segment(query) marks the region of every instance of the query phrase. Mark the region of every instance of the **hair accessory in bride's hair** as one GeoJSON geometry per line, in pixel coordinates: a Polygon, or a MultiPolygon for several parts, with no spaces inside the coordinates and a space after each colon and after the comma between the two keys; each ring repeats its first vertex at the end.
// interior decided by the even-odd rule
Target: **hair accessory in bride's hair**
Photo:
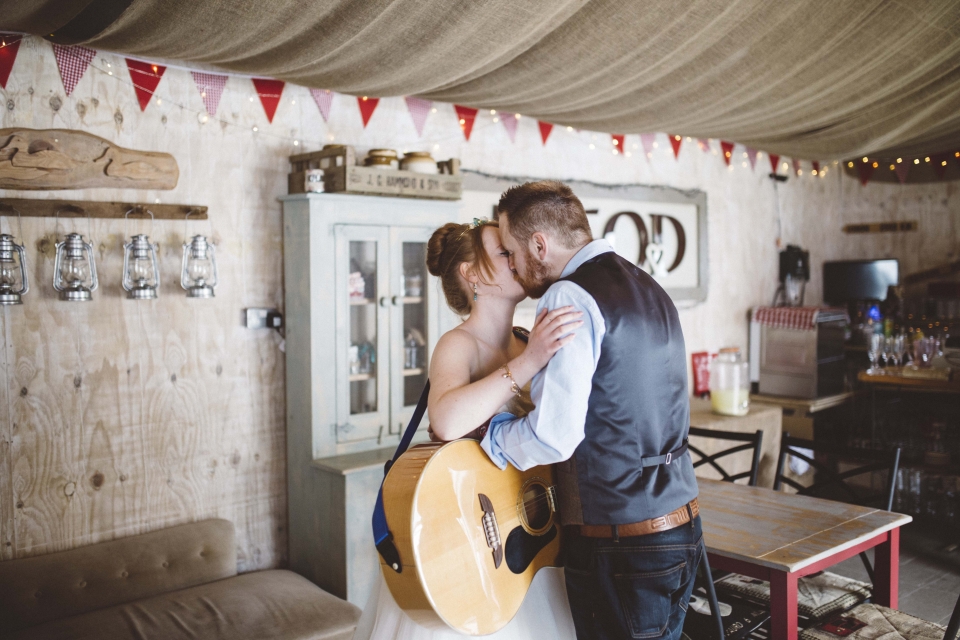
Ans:
{"type": "Polygon", "coordinates": [[[483,218],[473,218],[472,222],[467,224],[466,228],[464,229],[458,237],[458,239],[468,232],[468,231],[476,229],[486,224],[490,223],[490,220],[483,218]]]}

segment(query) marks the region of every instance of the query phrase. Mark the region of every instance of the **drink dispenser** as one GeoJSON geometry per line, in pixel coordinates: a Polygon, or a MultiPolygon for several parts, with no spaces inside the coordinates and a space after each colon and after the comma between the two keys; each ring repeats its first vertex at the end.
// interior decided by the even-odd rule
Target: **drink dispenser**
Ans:
{"type": "Polygon", "coordinates": [[[710,394],[712,408],[714,412],[725,415],[740,416],[747,415],[749,408],[749,397],[750,387],[748,363],[743,359],[739,347],[728,347],[720,349],[718,356],[711,362],[710,373],[710,394]]]}

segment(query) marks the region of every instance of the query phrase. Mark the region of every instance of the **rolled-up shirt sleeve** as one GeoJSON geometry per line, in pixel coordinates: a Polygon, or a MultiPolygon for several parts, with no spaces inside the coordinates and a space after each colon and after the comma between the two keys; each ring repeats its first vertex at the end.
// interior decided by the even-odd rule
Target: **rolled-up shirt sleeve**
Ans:
{"type": "Polygon", "coordinates": [[[562,347],[543,370],[536,374],[531,382],[531,398],[536,407],[522,419],[505,412],[494,416],[481,445],[493,462],[503,469],[509,463],[523,471],[534,466],[559,462],[570,458],[584,437],[584,428],[593,376],[600,356],[600,347],[605,329],[604,320],[594,299],[581,287],[569,281],[559,281],[549,288],[538,305],[537,314],[544,308],[550,310],[569,305],[583,312],[584,325],[577,329],[574,340],[562,347]]]}

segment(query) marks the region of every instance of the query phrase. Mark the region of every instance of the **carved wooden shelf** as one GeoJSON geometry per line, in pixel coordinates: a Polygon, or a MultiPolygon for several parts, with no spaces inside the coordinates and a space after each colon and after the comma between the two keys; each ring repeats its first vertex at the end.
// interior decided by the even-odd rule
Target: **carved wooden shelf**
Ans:
{"type": "Polygon", "coordinates": [[[92,218],[121,219],[132,209],[137,217],[147,217],[147,211],[152,212],[155,220],[183,220],[190,212],[190,220],[204,220],[208,218],[206,206],[171,204],[159,204],[70,200],[62,199],[32,199],[0,198],[0,215],[14,215],[18,212],[25,217],[55,217],[59,211],[61,217],[71,217],[86,216],[92,218]]]}

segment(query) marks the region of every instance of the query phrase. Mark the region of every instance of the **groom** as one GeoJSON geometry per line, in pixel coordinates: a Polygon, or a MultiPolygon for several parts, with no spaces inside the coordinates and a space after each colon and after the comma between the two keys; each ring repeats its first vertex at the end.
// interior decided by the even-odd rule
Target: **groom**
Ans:
{"type": "Polygon", "coordinates": [[[579,640],[635,638],[678,640],[702,549],[697,484],[686,444],[690,418],[684,341],[676,308],[664,290],[643,270],[617,255],[606,240],[593,240],[584,208],[568,186],[556,181],[539,181],[512,187],[502,195],[497,211],[503,247],[509,252],[514,275],[531,297],[540,299],[537,311],[571,305],[583,312],[585,324],[532,381],[531,394],[536,408],[522,420],[505,413],[494,417],[481,445],[501,469],[509,463],[521,469],[556,462],[561,519],[565,527],[565,582],[579,640]]]}

